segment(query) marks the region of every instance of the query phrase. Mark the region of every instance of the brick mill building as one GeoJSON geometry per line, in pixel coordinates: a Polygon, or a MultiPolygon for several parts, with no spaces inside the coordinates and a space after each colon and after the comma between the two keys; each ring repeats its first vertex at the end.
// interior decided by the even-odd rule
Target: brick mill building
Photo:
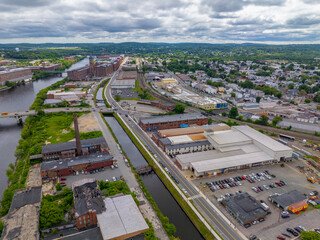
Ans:
{"type": "Polygon", "coordinates": [[[0,86],[5,84],[5,82],[10,81],[16,82],[24,80],[31,79],[32,77],[32,73],[31,69],[27,68],[15,68],[17,69],[13,69],[2,71],[0,71],[0,86]]]}
{"type": "Polygon", "coordinates": [[[92,178],[86,178],[77,181],[72,184],[72,188],[74,195],[75,216],[76,220],[77,228],[82,229],[94,226],[97,226],[97,214],[101,213],[106,210],[105,204],[98,188],[97,181],[92,178]]]}
{"type": "Polygon", "coordinates": [[[142,129],[146,131],[151,131],[156,130],[167,129],[176,128],[187,127],[191,125],[199,125],[199,126],[203,125],[208,124],[208,117],[205,116],[201,114],[195,113],[191,113],[187,114],[184,114],[168,115],[152,117],[140,118],[139,124],[142,129]]]}
{"type": "Polygon", "coordinates": [[[116,58],[115,58],[109,63],[94,63],[94,60],[91,56],[89,59],[89,66],[82,67],[77,69],[73,70],[67,72],[68,78],[70,80],[85,80],[94,77],[105,77],[109,75],[118,69],[124,57],[120,56],[116,58]]]}
{"type": "Polygon", "coordinates": [[[43,162],[42,162],[40,171],[43,182],[54,180],[61,176],[67,176],[75,173],[81,171],[89,171],[94,170],[113,165],[113,158],[108,152],[108,147],[106,142],[104,138],[102,137],[90,139],[80,140],[79,130],[78,125],[77,116],[78,115],[74,114],[74,119],[75,133],[76,141],[67,142],[63,143],[46,145],[42,147],[42,156],[43,162]]]}

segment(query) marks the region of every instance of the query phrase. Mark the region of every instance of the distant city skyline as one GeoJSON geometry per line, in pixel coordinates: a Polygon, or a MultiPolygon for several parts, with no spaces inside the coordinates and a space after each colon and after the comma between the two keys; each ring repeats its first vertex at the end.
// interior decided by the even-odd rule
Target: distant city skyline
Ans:
{"type": "Polygon", "coordinates": [[[210,43],[242,43],[246,42],[276,44],[307,43],[320,43],[320,0],[214,0],[210,1],[200,0],[155,0],[147,1],[137,0],[133,1],[127,0],[120,1],[86,0],[62,0],[58,1],[40,0],[1,0],[0,5],[0,43],[76,43],[121,42],[166,42],[170,43],[187,42],[210,43]]]}

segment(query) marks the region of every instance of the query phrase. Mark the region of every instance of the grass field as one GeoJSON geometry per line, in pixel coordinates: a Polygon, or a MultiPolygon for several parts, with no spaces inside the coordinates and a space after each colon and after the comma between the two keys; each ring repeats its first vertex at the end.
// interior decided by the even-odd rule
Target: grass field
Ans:
{"type": "MultiPolygon", "coordinates": [[[[64,114],[47,115],[43,117],[44,122],[46,131],[47,138],[45,139],[48,141],[52,144],[70,141],[70,140],[75,138],[75,130],[70,127],[72,122],[73,122],[73,118],[72,114],[70,114],[62,113],[64,114]]],[[[80,133],[80,138],[83,139],[91,138],[102,137],[102,132],[100,131],[94,131],[92,132],[84,133],[80,133]]],[[[78,113],[78,117],[79,117],[84,113],[78,113]]]]}

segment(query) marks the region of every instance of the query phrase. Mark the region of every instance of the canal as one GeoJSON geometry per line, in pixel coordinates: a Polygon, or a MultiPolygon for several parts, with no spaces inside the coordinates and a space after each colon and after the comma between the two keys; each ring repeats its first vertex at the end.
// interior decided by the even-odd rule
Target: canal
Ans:
{"type": "MultiPolygon", "coordinates": [[[[28,110],[34,101],[37,94],[41,89],[45,88],[62,79],[66,77],[66,73],[62,73],[62,77],[52,77],[44,79],[40,79],[36,81],[26,83],[23,85],[4,91],[0,91],[0,112],[8,112],[24,110],[28,110]]],[[[9,164],[15,162],[16,158],[14,157],[14,153],[20,137],[22,126],[18,126],[15,119],[5,119],[0,119],[0,151],[1,155],[0,160],[0,197],[7,186],[7,181],[6,170],[9,164]]],[[[84,66],[89,63],[88,58],[86,58],[73,65],[69,70],[70,70],[84,66]]]]}
{"type": "MultiPolygon", "coordinates": [[[[176,228],[176,237],[178,237],[182,240],[199,240],[204,239],[180,206],[178,204],[159,178],[155,173],[150,173],[152,174],[141,176],[141,177],[146,187],[157,204],[162,213],[169,218],[170,222],[174,224],[176,228]]],[[[147,162],[128,136],[114,117],[104,117],[112,129],[122,147],[125,151],[127,155],[130,159],[133,166],[137,168],[148,164],[147,162]]]]}

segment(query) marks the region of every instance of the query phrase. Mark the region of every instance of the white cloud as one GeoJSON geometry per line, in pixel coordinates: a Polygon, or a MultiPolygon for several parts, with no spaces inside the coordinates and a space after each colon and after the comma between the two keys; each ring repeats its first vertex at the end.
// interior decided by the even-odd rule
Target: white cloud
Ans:
{"type": "Polygon", "coordinates": [[[1,0],[0,5],[0,42],[6,43],[15,42],[122,42],[126,41],[191,42],[284,42],[319,42],[320,0],[214,0],[210,1],[198,0],[124,0],[120,1],[102,0],[59,0],[55,1],[43,0],[1,0]]]}

